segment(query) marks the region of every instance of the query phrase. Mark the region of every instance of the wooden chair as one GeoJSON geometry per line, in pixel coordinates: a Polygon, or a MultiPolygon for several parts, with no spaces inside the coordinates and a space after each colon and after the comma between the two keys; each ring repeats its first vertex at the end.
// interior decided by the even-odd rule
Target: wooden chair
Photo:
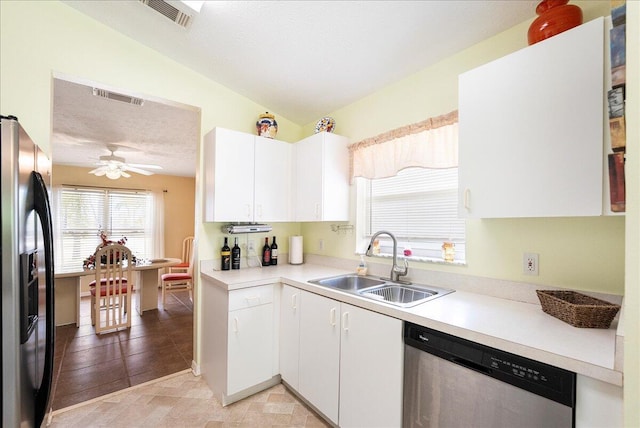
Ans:
{"type": "Polygon", "coordinates": [[[184,273],[188,272],[189,265],[193,251],[193,245],[194,237],[192,236],[184,238],[183,243],[181,263],[175,266],[169,268],[170,273],[177,273],[179,272],[184,273]]]}
{"type": "Polygon", "coordinates": [[[166,273],[161,276],[162,300],[162,306],[165,311],[165,298],[167,292],[172,292],[188,290],[191,301],[193,301],[193,278],[194,256],[194,252],[191,251],[190,257],[186,273],[166,273]]]}
{"type": "Polygon", "coordinates": [[[125,246],[118,244],[110,244],[100,247],[96,252],[96,269],[95,280],[90,283],[92,324],[95,328],[97,334],[116,329],[131,327],[131,300],[130,295],[133,289],[133,271],[131,262],[132,256],[131,251],[125,246]]]}

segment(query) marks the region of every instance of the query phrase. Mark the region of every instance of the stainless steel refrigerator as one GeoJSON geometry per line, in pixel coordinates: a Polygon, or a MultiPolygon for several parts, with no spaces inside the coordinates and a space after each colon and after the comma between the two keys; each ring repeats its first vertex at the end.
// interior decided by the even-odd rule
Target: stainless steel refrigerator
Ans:
{"type": "Polygon", "coordinates": [[[0,329],[2,348],[1,356],[2,366],[1,378],[2,388],[2,427],[40,427],[48,411],[53,375],[55,323],[54,312],[54,273],[51,211],[47,186],[50,182],[50,161],[24,131],[14,116],[0,116],[1,174],[1,264],[2,286],[1,303],[2,313],[0,329]]]}

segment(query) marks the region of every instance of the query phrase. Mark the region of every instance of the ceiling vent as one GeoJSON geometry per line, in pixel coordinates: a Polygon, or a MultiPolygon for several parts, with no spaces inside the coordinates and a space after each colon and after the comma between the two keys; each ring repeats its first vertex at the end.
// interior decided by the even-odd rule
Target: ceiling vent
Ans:
{"type": "Polygon", "coordinates": [[[144,104],[144,99],[134,97],[127,95],[109,91],[104,89],[97,88],[93,88],[93,95],[99,97],[122,102],[134,105],[141,106],[144,104]]]}
{"type": "Polygon", "coordinates": [[[185,28],[187,28],[191,22],[192,16],[182,11],[174,6],[168,2],[163,0],[140,0],[140,2],[154,10],[172,21],[185,28]]]}

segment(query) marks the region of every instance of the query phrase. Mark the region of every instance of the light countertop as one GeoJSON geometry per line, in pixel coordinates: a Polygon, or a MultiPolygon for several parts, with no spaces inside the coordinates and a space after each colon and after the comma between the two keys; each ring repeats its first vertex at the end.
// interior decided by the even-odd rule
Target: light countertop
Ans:
{"type": "Polygon", "coordinates": [[[460,290],[410,308],[403,308],[321,286],[309,283],[310,280],[355,272],[347,270],[315,264],[290,265],[286,264],[261,268],[249,268],[233,271],[218,271],[211,268],[211,264],[203,263],[201,269],[201,277],[211,284],[231,290],[273,283],[284,283],[340,301],[437,330],[568,370],[615,385],[622,386],[623,373],[614,369],[616,345],[616,330],[614,325],[608,329],[576,328],[543,312],[539,304],[529,303],[460,290]]]}

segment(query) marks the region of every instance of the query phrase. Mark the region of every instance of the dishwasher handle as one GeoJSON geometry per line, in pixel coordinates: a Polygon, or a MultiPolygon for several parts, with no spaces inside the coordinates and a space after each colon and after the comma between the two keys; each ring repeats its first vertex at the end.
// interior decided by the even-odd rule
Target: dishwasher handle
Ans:
{"type": "Polygon", "coordinates": [[[490,376],[493,374],[493,370],[490,368],[476,363],[463,358],[453,356],[448,359],[454,363],[472,370],[477,371],[490,376]]]}

